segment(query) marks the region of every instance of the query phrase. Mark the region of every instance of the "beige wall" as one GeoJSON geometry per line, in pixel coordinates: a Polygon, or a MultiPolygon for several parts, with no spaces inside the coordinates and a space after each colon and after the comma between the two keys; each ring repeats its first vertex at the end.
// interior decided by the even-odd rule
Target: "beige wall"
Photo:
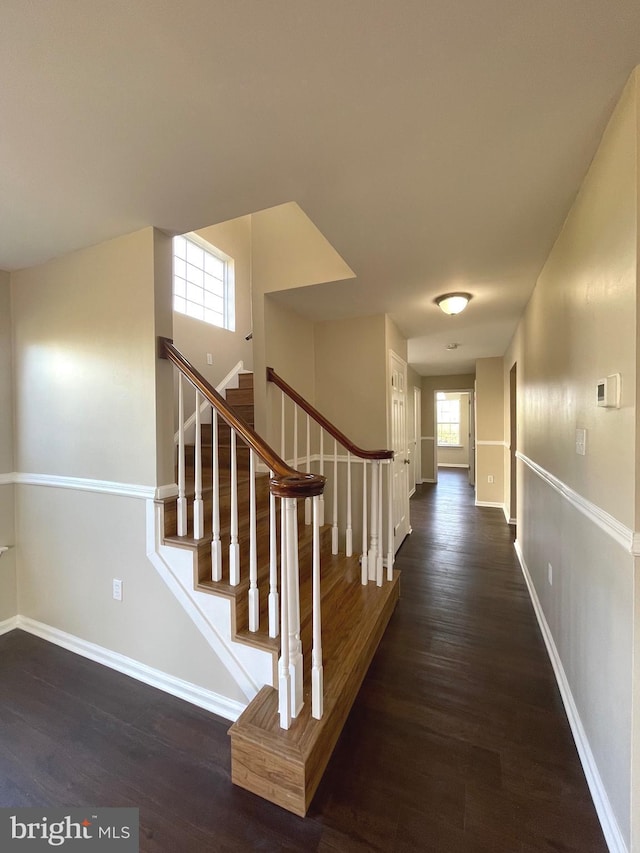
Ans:
{"type": "Polygon", "coordinates": [[[149,228],[11,275],[15,364],[15,466],[19,472],[62,475],[153,486],[156,480],[155,406],[155,361],[153,229],[149,228]]]}
{"type": "MultiPolygon", "coordinates": [[[[314,325],[268,295],[264,299],[266,356],[267,366],[272,367],[279,376],[313,405],[315,400],[315,362],[314,325]]],[[[279,452],[281,448],[281,393],[271,382],[267,389],[268,413],[267,435],[272,446],[279,452]]],[[[306,421],[300,414],[299,419],[299,453],[306,454],[306,421]]],[[[288,400],[285,405],[286,431],[288,436],[293,434],[293,406],[288,400]]],[[[292,440],[285,450],[285,456],[289,459],[295,458],[292,440]]]]}
{"type": "Polygon", "coordinates": [[[469,393],[445,392],[447,399],[458,399],[460,406],[460,447],[437,447],[437,462],[439,466],[468,467],[469,463],[469,393]]]}
{"type": "Polygon", "coordinates": [[[613,523],[634,529],[638,521],[636,445],[638,438],[636,398],[638,348],[636,339],[638,226],[638,90],[635,76],[625,91],[562,230],[542,272],[520,326],[504,358],[505,424],[508,424],[509,371],[517,363],[518,450],[560,482],[564,496],[525,462],[517,463],[517,539],[549,628],[608,798],[628,849],[640,850],[640,640],[640,608],[637,560],[590,515],[580,511],[575,501],[586,501],[613,517],[613,523]],[[622,407],[616,411],[595,406],[596,380],[613,372],[622,373],[622,407]],[[587,429],[587,453],[583,457],[575,452],[575,428],[587,429]],[[564,495],[576,494],[574,502],[564,495]]]}
{"type": "Polygon", "coordinates": [[[474,388],[475,374],[461,374],[457,375],[429,376],[422,377],[421,389],[422,421],[421,451],[422,463],[422,479],[426,482],[434,482],[436,478],[435,436],[436,432],[436,415],[434,401],[434,395],[436,391],[470,390],[474,388]]]}
{"type": "Polygon", "coordinates": [[[476,502],[482,504],[486,503],[504,506],[504,415],[503,358],[493,358],[479,359],[476,363],[476,502]],[[493,482],[489,483],[489,478],[493,478],[493,482]]]}
{"type": "MultiPolygon", "coordinates": [[[[11,362],[11,312],[9,278],[7,273],[0,271],[0,546],[13,546],[15,542],[14,507],[14,486],[9,482],[2,483],[2,476],[13,473],[13,419],[11,362]]],[[[15,548],[11,547],[0,559],[0,623],[17,614],[15,560],[15,548]]]]}
{"type": "Polygon", "coordinates": [[[386,323],[384,314],[366,317],[317,323],[315,329],[316,353],[316,405],[321,412],[358,445],[367,449],[378,449],[387,447],[387,384],[388,356],[386,350],[386,323]]]}
{"type": "Polygon", "coordinates": [[[176,312],[173,318],[173,336],[175,344],[214,387],[220,382],[239,361],[243,361],[245,369],[253,370],[253,349],[251,341],[245,341],[246,335],[252,330],[251,303],[251,216],[247,216],[199,230],[196,234],[233,259],[235,286],[235,331],[223,329],[176,312]],[[207,365],[207,352],[213,355],[213,365],[207,365]]]}
{"type": "MultiPolygon", "coordinates": [[[[16,471],[23,474],[44,474],[149,486],[165,484],[173,466],[171,367],[156,356],[156,334],[171,335],[170,239],[149,228],[11,275],[14,334],[16,405],[16,471]]],[[[239,689],[146,557],[145,500],[73,489],[20,484],[15,486],[18,613],[231,698],[242,699],[239,689]],[[114,576],[124,580],[124,602],[113,602],[110,589],[114,576]]]]}

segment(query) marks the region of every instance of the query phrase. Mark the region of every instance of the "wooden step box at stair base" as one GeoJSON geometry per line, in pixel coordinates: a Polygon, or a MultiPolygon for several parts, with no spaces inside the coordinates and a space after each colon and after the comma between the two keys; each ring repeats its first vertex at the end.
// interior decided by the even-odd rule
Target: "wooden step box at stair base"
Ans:
{"type": "MultiPolygon", "coordinates": [[[[321,720],[311,718],[311,698],[306,687],[303,710],[288,730],[280,729],[277,690],[265,686],[230,729],[232,762],[232,782],[302,817],[307,811],[377,647],[391,617],[399,596],[399,573],[394,571],[394,580],[381,586],[362,586],[357,577],[349,584],[336,584],[332,594],[323,599],[323,639],[325,691],[324,714],[321,720]]],[[[353,558],[336,558],[346,561],[353,558]]]]}

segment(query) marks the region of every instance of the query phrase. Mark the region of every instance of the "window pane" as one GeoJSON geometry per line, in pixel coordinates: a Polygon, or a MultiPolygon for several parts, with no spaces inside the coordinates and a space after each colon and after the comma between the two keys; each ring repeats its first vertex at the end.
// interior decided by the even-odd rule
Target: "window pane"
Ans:
{"type": "Polygon", "coordinates": [[[174,274],[182,278],[186,278],[186,266],[185,261],[175,257],[174,260],[174,274]]]}
{"type": "Polygon", "coordinates": [[[204,278],[204,285],[205,289],[222,297],[223,297],[224,293],[224,284],[220,281],[212,276],[205,273],[204,278]]]}
{"type": "Polygon", "coordinates": [[[204,264],[204,268],[207,273],[214,276],[220,280],[224,279],[225,262],[222,260],[209,253],[205,253],[204,264]]]}
{"type": "Polygon", "coordinates": [[[187,249],[186,256],[188,262],[193,264],[202,269],[203,268],[204,252],[200,247],[188,240],[186,248],[187,249]]]}
{"type": "Polygon", "coordinates": [[[184,297],[186,294],[186,283],[182,278],[176,277],[174,279],[174,294],[177,296],[184,297]]]}
{"type": "Polygon", "coordinates": [[[203,309],[201,305],[198,305],[191,302],[187,301],[186,306],[186,311],[187,315],[199,319],[203,319],[203,309]]]}
{"type": "Polygon", "coordinates": [[[191,282],[198,285],[201,288],[203,284],[203,274],[202,270],[191,264],[187,264],[187,272],[186,277],[187,281],[191,282]]]}
{"type": "Polygon", "coordinates": [[[206,308],[209,308],[214,310],[222,315],[224,312],[224,303],[222,298],[216,295],[205,292],[204,295],[204,304],[206,308]]]}
{"type": "Polygon", "coordinates": [[[184,237],[178,236],[180,237],[174,237],[173,242],[174,255],[178,258],[186,259],[186,246],[187,242],[184,237]]]}
{"type": "Polygon", "coordinates": [[[208,322],[212,324],[217,326],[224,327],[223,319],[222,315],[217,312],[213,311],[209,309],[205,309],[204,315],[205,313],[204,319],[208,322]]]}
{"type": "Polygon", "coordinates": [[[204,291],[200,288],[193,284],[187,281],[187,289],[186,293],[187,299],[195,303],[202,305],[203,303],[203,297],[204,291]]]}
{"type": "Polygon", "coordinates": [[[177,296],[174,299],[174,309],[181,313],[186,313],[186,304],[185,299],[177,296]]]}

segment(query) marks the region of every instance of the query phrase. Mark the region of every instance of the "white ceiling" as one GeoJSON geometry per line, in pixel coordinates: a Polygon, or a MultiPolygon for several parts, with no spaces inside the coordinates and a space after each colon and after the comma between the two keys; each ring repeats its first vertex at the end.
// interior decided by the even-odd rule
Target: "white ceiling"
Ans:
{"type": "Polygon", "coordinates": [[[0,269],[18,269],[150,224],[179,233],[293,200],[299,204],[356,273],[355,280],[290,291],[280,297],[297,310],[318,319],[388,312],[410,340],[410,361],[423,374],[467,372],[477,357],[502,355],[579,185],[626,79],[640,59],[640,2],[633,0],[206,0],[2,0],[0,7],[0,269]],[[444,317],[433,304],[434,295],[454,289],[468,290],[475,297],[460,318],[444,317]]]}

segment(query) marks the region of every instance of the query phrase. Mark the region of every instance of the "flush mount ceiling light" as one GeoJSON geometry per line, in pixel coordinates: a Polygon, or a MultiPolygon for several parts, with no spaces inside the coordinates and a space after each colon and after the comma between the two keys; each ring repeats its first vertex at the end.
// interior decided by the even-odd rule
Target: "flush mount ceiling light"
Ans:
{"type": "Polygon", "coordinates": [[[455,292],[442,295],[436,298],[435,302],[446,315],[456,315],[463,311],[471,298],[471,294],[460,292],[455,292]]]}

